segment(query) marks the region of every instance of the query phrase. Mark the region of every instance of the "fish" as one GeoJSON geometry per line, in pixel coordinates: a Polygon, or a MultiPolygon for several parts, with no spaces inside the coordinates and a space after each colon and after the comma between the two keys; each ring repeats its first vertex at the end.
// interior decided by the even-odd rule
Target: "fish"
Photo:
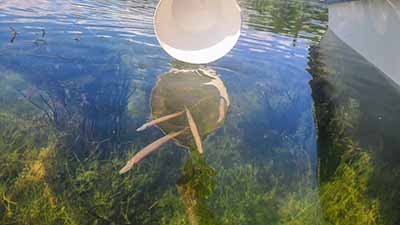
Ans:
{"type": "Polygon", "coordinates": [[[213,71],[209,70],[201,69],[203,70],[200,70],[202,75],[209,77],[212,80],[209,82],[203,84],[213,86],[218,89],[219,92],[222,98],[224,98],[225,101],[228,107],[230,106],[230,102],[228,93],[226,88],[219,76],[214,73],[213,71]]]}
{"type": "Polygon", "coordinates": [[[175,118],[183,114],[184,112],[185,111],[180,111],[182,112],[179,112],[167,115],[151,121],[142,125],[142,126],[135,130],[139,132],[144,130],[159,123],[169,120],[173,118],[175,118]]]}
{"type": "Polygon", "coordinates": [[[217,121],[217,123],[221,123],[224,119],[225,117],[225,99],[223,98],[220,99],[219,110],[219,117],[217,121]]]}
{"type": "Polygon", "coordinates": [[[132,169],[134,165],[138,163],[147,156],[155,151],[161,146],[167,142],[173,139],[181,134],[187,130],[183,128],[183,130],[169,134],[168,134],[161,138],[148,145],[133,156],[127,163],[119,172],[119,174],[123,174],[127,172],[132,169]]]}
{"type": "Polygon", "coordinates": [[[14,43],[15,40],[18,33],[16,31],[13,27],[9,27],[12,33],[12,37],[10,41],[10,43],[14,43]]]}
{"type": "Polygon", "coordinates": [[[202,144],[199,132],[198,133],[198,129],[194,119],[193,118],[191,113],[187,107],[185,105],[185,109],[188,122],[189,126],[190,129],[196,145],[198,151],[199,151],[202,155],[204,151],[203,150],[202,144]]]}

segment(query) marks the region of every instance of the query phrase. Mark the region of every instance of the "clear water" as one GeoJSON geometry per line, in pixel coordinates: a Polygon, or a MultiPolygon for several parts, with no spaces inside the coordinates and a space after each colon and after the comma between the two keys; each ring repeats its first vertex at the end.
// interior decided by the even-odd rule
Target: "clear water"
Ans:
{"type": "MultiPolygon", "coordinates": [[[[396,224],[396,203],[399,199],[394,187],[389,193],[383,191],[386,184],[395,185],[399,170],[395,167],[396,129],[389,125],[396,122],[396,110],[383,108],[389,104],[395,104],[396,85],[337,39],[327,29],[327,8],[318,1],[276,0],[240,0],[244,20],[241,38],[235,48],[224,58],[200,68],[175,61],[160,48],[154,34],[151,20],[158,1],[136,0],[79,0],[61,1],[39,0],[1,0],[0,8],[0,197],[0,224],[220,224],[235,225],[296,224],[396,224]],[[216,111],[213,101],[208,100],[193,111],[194,118],[202,121],[198,125],[201,129],[204,154],[199,155],[190,136],[165,144],[156,152],[144,159],[130,171],[120,176],[119,171],[136,152],[174,129],[169,126],[151,127],[138,133],[136,129],[154,117],[182,110],[184,97],[192,100],[190,89],[199,84],[192,80],[180,83],[180,78],[162,87],[158,80],[167,78],[171,69],[179,74],[189,69],[217,74],[228,94],[230,103],[224,114],[224,120],[215,125],[216,111]],[[376,98],[383,100],[380,111],[366,99],[363,90],[374,94],[375,80],[382,80],[381,85],[388,93],[376,98]],[[177,108],[163,109],[164,102],[173,102],[177,108]],[[360,70],[370,74],[371,79],[356,76],[360,70]],[[161,96],[151,93],[164,88],[172,92],[161,92],[161,96]],[[381,174],[395,174],[386,180],[381,174]],[[347,59],[355,60],[346,64],[347,59]]],[[[216,93],[202,89],[194,101],[216,93]]]]}

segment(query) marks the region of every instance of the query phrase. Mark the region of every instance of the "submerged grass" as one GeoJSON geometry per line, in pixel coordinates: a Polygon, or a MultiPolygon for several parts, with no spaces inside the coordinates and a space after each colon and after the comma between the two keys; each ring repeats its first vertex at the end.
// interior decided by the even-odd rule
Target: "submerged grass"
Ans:
{"type": "MultiPolygon", "coordinates": [[[[290,150],[298,148],[271,148],[267,154],[282,156],[259,162],[246,159],[236,150],[243,148],[235,136],[221,135],[215,139],[213,145],[206,142],[207,152],[203,157],[193,149],[189,155],[179,150],[173,152],[159,151],[122,177],[118,173],[132,154],[125,151],[110,151],[106,158],[93,156],[89,157],[77,156],[72,148],[66,145],[64,137],[36,120],[25,119],[14,114],[17,110],[0,112],[0,224],[67,224],[74,225],[111,224],[212,225],[296,225],[343,224],[347,225],[370,224],[396,224],[395,215],[391,222],[383,221],[381,208],[383,203],[375,196],[379,194],[387,198],[396,197],[396,193],[373,192],[372,182],[382,169],[376,166],[374,154],[370,151],[360,147],[351,134],[357,123],[360,111],[358,102],[354,99],[346,99],[340,107],[328,108],[324,101],[316,105],[317,119],[329,118],[329,122],[321,120],[318,125],[327,124],[328,137],[329,154],[319,157],[324,164],[320,164],[320,169],[328,168],[318,187],[311,179],[311,166],[298,167],[300,159],[290,150]],[[324,156],[336,162],[332,163],[323,160],[324,156]],[[298,178],[299,174],[306,177],[298,178]],[[207,154],[210,160],[205,160],[207,154]],[[218,148],[213,151],[210,147],[218,148]]],[[[392,184],[396,184],[399,173],[395,170],[386,177],[392,184]]],[[[254,101],[253,109],[261,105],[256,97],[246,93],[245,97],[254,101]]],[[[130,144],[125,149],[140,149],[141,146],[130,144]]],[[[391,203],[387,210],[397,209],[391,203]]],[[[10,100],[6,103],[12,105],[10,100]]]]}
{"type": "MultiPolygon", "coordinates": [[[[319,130],[318,135],[319,180],[320,184],[319,193],[325,223],[331,225],[341,224],[348,225],[371,224],[369,225],[382,224],[394,225],[399,223],[399,215],[396,211],[399,199],[398,190],[400,183],[398,174],[392,172],[399,170],[397,166],[384,161],[381,155],[385,150],[383,146],[365,143],[360,132],[371,125],[369,116],[371,103],[368,99],[367,103],[359,96],[353,94],[358,91],[356,83],[346,83],[346,77],[354,76],[352,67],[359,64],[343,63],[340,57],[340,65],[335,60],[335,51],[324,52],[317,46],[312,46],[309,67],[314,79],[310,82],[313,92],[313,96],[315,104],[316,118],[319,130]],[[329,63],[328,68],[323,64],[329,63]]],[[[381,135],[377,130],[376,135],[381,135]]]]}
{"type": "MultiPolygon", "coordinates": [[[[125,163],[131,153],[111,153],[108,159],[78,158],[63,145],[64,138],[58,138],[53,131],[45,129],[27,133],[28,127],[34,127],[31,121],[21,121],[15,122],[7,116],[3,116],[0,122],[4,128],[0,137],[1,148],[0,163],[0,202],[0,224],[139,224],[197,224],[234,225],[263,224],[266,220],[271,224],[298,224],[319,220],[316,202],[311,203],[310,196],[315,196],[315,191],[311,189],[300,191],[289,191],[289,187],[280,185],[285,179],[274,173],[274,166],[268,163],[264,166],[249,163],[227,168],[220,166],[213,168],[206,164],[205,157],[194,150],[188,156],[184,156],[184,151],[178,154],[161,151],[139,165],[131,172],[125,176],[118,175],[118,171],[125,163]],[[37,138],[47,141],[38,144],[37,138]],[[172,159],[176,165],[169,163],[172,159]],[[14,131],[7,134],[7,130],[14,131]],[[177,161],[177,157],[183,159],[177,161]]],[[[228,149],[218,149],[221,155],[230,154],[228,149]]],[[[230,148],[229,139],[220,141],[227,143],[221,145],[230,148]]]]}
{"type": "MultiPolygon", "coordinates": [[[[30,120],[23,116],[15,116],[14,112],[23,110],[1,111],[0,119],[0,224],[77,224],[105,224],[218,225],[263,225],[344,224],[348,225],[369,224],[397,224],[381,222],[381,203],[372,189],[371,182],[381,169],[375,165],[375,156],[369,151],[360,147],[352,137],[352,129],[356,127],[360,112],[359,105],[355,99],[342,100],[341,107],[327,108],[326,104],[316,105],[318,119],[329,118],[329,123],[321,120],[319,124],[328,124],[327,131],[334,135],[328,135],[329,151],[335,151],[335,157],[320,155],[320,159],[327,157],[337,162],[321,164],[320,168],[329,167],[326,179],[321,179],[319,188],[313,184],[311,166],[300,166],[298,156],[283,147],[269,149],[271,155],[282,156],[261,162],[244,159],[238,149],[244,147],[231,135],[220,135],[214,139],[212,145],[206,141],[205,146],[208,150],[204,156],[193,150],[188,154],[180,150],[172,152],[160,151],[144,161],[124,176],[117,174],[132,154],[125,151],[110,151],[107,158],[77,156],[72,148],[65,143],[65,138],[40,120],[30,120]],[[295,177],[299,174],[305,176],[301,178],[295,177]]],[[[140,145],[130,144],[125,149],[140,149],[140,145]]],[[[394,193],[380,193],[388,198],[394,193]]]]}

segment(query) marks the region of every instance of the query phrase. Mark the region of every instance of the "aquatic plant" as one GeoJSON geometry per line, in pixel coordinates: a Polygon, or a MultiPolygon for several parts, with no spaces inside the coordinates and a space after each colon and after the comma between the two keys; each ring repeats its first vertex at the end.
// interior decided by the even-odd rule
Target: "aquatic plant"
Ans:
{"type": "Polygon", "coordinates": [[[215,170],[208,166],[205,161],[204,156],[200,155],[197,150],[192,150],[191,156],[186,163],[183,169],[182,175],[177,182],[177,189],[184,204],[186,209],[189,225],[214,225],[218,223],[214,214],[208,204],[207,200],[212,194],[215,188],[215,177],[216,173],[215,170]]]}
{"type": "Polygon", "coordinates": [[[368,153],[363,152],[351,156],[354,158],[349,162],[342,162],[337,170],[335,175],[330,182],[322,183],[320,189],[320,195],[325,217],[327,224],[344,224],[348,225],[365,224],[371,225],[380,224],[378,199],[369,197],[369,184],[373,170],[373,165],[369,156],[368,153]]]}
{"type": "MultiPolygon", "coordinates": [[[[8,151],[1,151],[0,158],[5,162],[0,189],[6,196],[0,205],[2,215],[0,221],[5,224],[9,223],[58,224],[168,224],[221,224],[232,225],[263,224],[266,220],[273,224],[284,224],[284,221],[294,221],[280,215],[296,214],[300,211],[303,204],[302,194],[295,194],[294,189],[288,181],[292,179],[287,175],[291,172],[277,173],[288,165],[295,167],[295,162],[287,162],[277,157],[264,165],[252,163],[240,157],[241,152],[236,150],[241,147],[237,139],[231,136],[219,135],[206,141],[207,154],[203,156],[192,150],[188,153],[175,145],[161,146],[169,149],[157,152],[137,166],[128,175],[122,176],[117,173],[135,150],[143,147],[143,142],[128,144],[124,147],[132,150],[119,152],[111,149],[106,159],[98,156],[84,157],[70,150],[69,140],[52,129],[45,129],[41,132],[29,132],[33,137],[26,136],[28,129],[26,121],[17,121],[13,124],[9,124],[10,130],[21,132],[22,136],[9,136],[1,142],[19,143],[18,138],[25,141],[28,147],[19,150],[19,145],[7,145],[8,151]],[[40,145],[29,142],[37,139],[42,141],[40,145]],[[289,198],[293,198],[289,206],[285,204],[289,198]],[[235,166],[228,166],[237,159],[235,166]],[[220,163],[224,160],[231,163],[220,163]],[[208,146],[215,146],[214,150],[208,146]],[[28,190],[30,194],[23,194],[28,190]]],[[[220,99],[217,99],[212,121],[219,121],[220,99]]],[[[277,154],[290,154],[288,149],[270,149],[277,154]]],[[[12,114],[5,114],[4,121],[8,123],[15,120],[12,114]]],[[[308,215],[316,209],[311,204],[308,211],[299,215],[308,215]]],[[[193,117],[197,119],[200,112],[192,111],[193,117]]],[[[38,121],[31,121],[33,130],[38,121]]],[[[161,135],[155,132],[149,139],[161,135]]],[[[236,125],[234,121],[227,126],[236,125]]],[[[188,136],[193,140],[189,131],[188,136]]],[[[212,130],[214,126],[207,126],[212,130]]]]}
{"type": "MultiPolygon", "coordinates": [[[[382,150],[380,145],[366,144],[360,133],[370,121],[368,117],[370,101],[365,102],[361,96],[354,94],[358,91],[357,84],[353,81],[355,74],[347,74],[341,78],[342,72],[336,70],[355,71],[348,67],[359,66],[353,63],[336,66],[338,62],[334,55],[336,50],[331,51],[315,46],[311,48],[311,55],[309,65],[313,79],[310,83],[313,90],[313,97],[315,101],[316,116],[318,124],[319,165],[320,199],[326,224],[397,224],[398,218],[397,214],[387,206],[396,207],[398,198],[392,188],[388,190],[384,185],[398,186],[399,182],[387,180],[387,170],[395,170],[395,166],[382,165],[380,156],[382,150]],[[347,77],[351,77],[351,83],[348,83],[347,77]]],[[[334,45],[335,49],[344,50],[329,34],[327,38],[331,41],[329,45],[334,45]]],[[[351,58],[358,58],[355,54],[351,58]]]]}

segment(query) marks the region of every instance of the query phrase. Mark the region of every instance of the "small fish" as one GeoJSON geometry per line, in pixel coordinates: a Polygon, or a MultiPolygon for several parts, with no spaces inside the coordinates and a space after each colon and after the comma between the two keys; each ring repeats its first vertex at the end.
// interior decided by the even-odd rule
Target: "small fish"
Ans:
{"type": "Polygon", "coordinates": [[[182,111],[180,112],[179,112],[167,115],[151,121],[147,123],[146,123],[137,129],[136,131],[142,131],[148,128],[149,127],[153,126],[157,124],[171,119],[179,116],[183,114],[184,112],[182,111]]]}
{"type": "Polygon", "coordinates": [[[47,44],[47,41],[43,39],[36,39],[34,42],[34,44],[38,46],[38,45],[43,44],[43,45],[47,44]]]}
{"type": "Polygon", "coordinates": [[[197,148],[198,150],[201,154],[203,153],[203,149],[201,139],[198,130],[197,126],[192,116],[192,115],[187,107],[185,105],[185,109],[188,122],[193,137],[197,148]]]}
{"type": "Polygon", "coordinates": [[[228,93],[226,88],[222,81],[214,71],[202,69],[200,71],[202,75],[206,76],[212,79],[210,82],[204,83],[204,85],[208,85],[216,87],[220,93],[221,97],[223,97],[225,100],[228,107],[230,106],[230,102],[228,93]]]}
{"type": "Polygon", "coordinates": [[[161,138],[155,141],[141,150],[130,159],[127,163],[119,172],[119,174],[123,174],[127,172],[132,169],[132,167],[138,163],[147,156],[155,151],[162,145],[186,131],[186,129],[170,134],[168,134],[161,138]]]}
{"type": "Polygon", "coordinates": [[[12,39],[11,37],[10,43],[13,43],[15,40],[18,33],[16,31],[13,27],[9,27],[12,32],[12,39]]]}

